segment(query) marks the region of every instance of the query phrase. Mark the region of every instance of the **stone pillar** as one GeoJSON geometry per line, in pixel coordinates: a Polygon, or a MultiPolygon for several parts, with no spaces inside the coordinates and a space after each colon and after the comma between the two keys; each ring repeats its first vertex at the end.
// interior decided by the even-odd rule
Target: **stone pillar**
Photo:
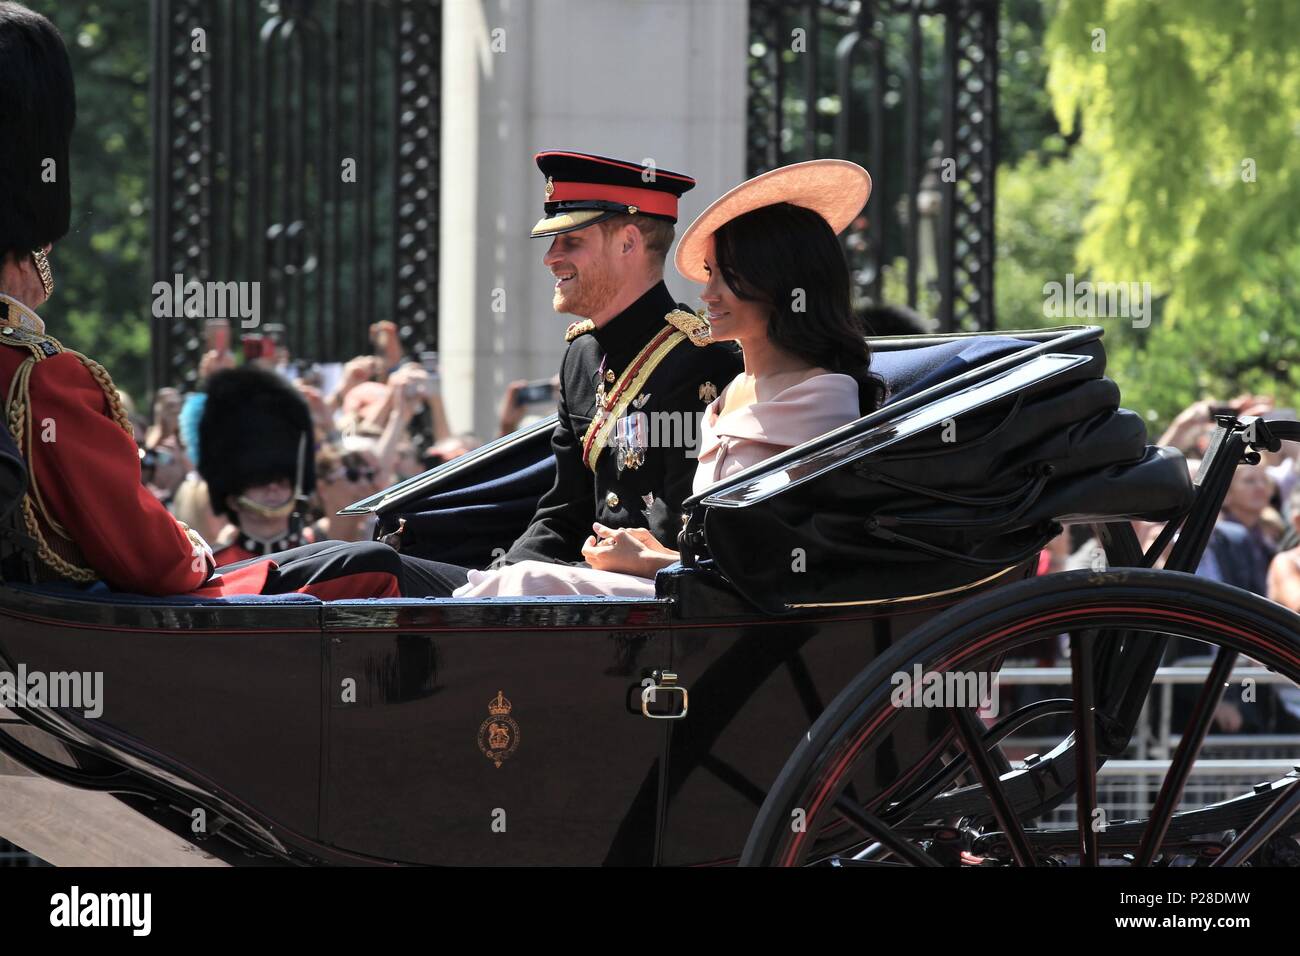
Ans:
{"type": "MultiPolygon", "coordinates": [[[[737,0],[444,0],[439,331],[444,397],[453,428],[495,438],[497,404],[507,383],[516,378],[544,378],[556,373],[564,347],[563,330],[574,317],[552,312],[552,281],[540,261],[548,240],[530,240],[527,232],[542,215],[543,181],[531,157],[540,149],[565,147],[639,161],[694,175],[700,184],[683,197],[678,233],[714,198],[744,178],[747,1],[737,0]]],[[[698,289],[675,273],[669,256],[668,286],[679,300],[695,305],[698,289]]]]}

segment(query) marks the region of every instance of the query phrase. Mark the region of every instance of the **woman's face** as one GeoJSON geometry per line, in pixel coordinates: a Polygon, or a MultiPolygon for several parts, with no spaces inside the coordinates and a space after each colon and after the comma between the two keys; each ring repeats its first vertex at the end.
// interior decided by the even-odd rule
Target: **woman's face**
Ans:
{"type": "Polygon", "coordinates": [[[319,476],[318,486],[323,506],[328,516],[356,501],[374,494],[379,490],[377,465],[370,456],[360,452],[349,452],[332,474],[319,476]]]}
{"type": "Polygon", "coordinates": [[[734,340],[739,341],[742,347],[747,340],[756,341],[767,334],[769,308],[760,303],[741,299],[726,282],[717,267],[713,239],[709,239],[705,257],[705,268],[709,277],[700,297],[708,309],[707,317],[712,329],[712,337],[717,341],[734,340]]]}
{"type": "Polygon", "coordinates": [[[1269,505],[1272,493],[1272,480],[1261,465],[1251,467],[1239,467],[1235,473],[1224,501],[1225,506],[1236,516],[1255,518],[1269,505]]]}

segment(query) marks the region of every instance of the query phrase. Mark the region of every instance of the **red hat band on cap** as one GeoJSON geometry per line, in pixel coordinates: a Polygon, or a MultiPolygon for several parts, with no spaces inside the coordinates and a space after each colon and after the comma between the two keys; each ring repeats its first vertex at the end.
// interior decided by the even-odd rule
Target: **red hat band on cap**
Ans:
{"type": "Polygon", "coordinates": [[[678,212],[677,197],[669,193],[651,189],[601,184],[562,181],[554,183],[547,202],[582,201],[598,200],[614,202],[637,208],[637,212],[677,218],[678,212]]]}

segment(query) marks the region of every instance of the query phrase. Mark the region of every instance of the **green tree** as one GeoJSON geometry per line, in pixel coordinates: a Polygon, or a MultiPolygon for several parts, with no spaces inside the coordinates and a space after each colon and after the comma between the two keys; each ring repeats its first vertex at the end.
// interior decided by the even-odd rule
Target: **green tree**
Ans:
{"type": "Polygon", "coordinates": [[[1054,136],[1023,156],[1019,163],[999,167],[995,230],[997,246],[995,273],[995,313],[999,326],[1006,329],[1062,325],[1076,320],[1047,317],[1044,313],[1044,285],[1050,282],[1064,282],[1068,273],[1082,279],[1075,252],[1083,234],[1082,223],[1096,177],[1096,159],[1082,150],[1068,150],[1060,136],[1054,136]]]}
{"type": "Polygon", "coordinates": [[[90,355],[107,367],[118,385],[139,402],[143,399],[148,377],[150,320],[149,271],[149,182],[151,139],[149,123],[149,3],[60,0],[42,10],[60,29],[69,48],[77,89],[78,118],[71,151],[73,207],[72,230],[56,247],[53,257],[57,284],[53,300],[43,309],[54,333],[65,345],[90,355]]]}
{"type": "Polygon", "coordinates": [[[1226,397],[1246,389],[1276,394],[1280,404],[1294,404],[1300,373],[1289,359],[1300,336],[1300,305],[1295,298],[1296,270],[1300,263],[1300,160],[1296,153],[1296,132],[1300,127],[1300,47],[1294,43],[1294,3],[1289,0],[1181,0],[1172,4],[1145,0],[1061,0],[1048,28],[1049,90],[1063,132],[1080,135],[1080,147],[1096,160],[1098,170],[1078,249],[1079,262],[1096,280],[1149,282],[1164,305],[1147,329],[1113,321],[1112,372],[1125,390],[1125,403],[1162,420],[1202,395],[1226,397]]]}

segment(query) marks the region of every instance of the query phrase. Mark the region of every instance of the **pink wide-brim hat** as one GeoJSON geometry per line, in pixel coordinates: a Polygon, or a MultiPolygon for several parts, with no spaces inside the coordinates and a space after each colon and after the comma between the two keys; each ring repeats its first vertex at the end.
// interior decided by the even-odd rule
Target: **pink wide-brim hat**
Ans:
{"type": "Polygon", "coordinates": [[[872,181],[869,173],[856,163],[835,159],[821,159],[797,163],[769,171],[736,186],[714,202],[690,224],[679,242],[675,258],[676,269],[687,279],[705,284],[709,279],[703,267],[708,241],[721,226],[743,214],[768,205],[784,202],[810,209],[823,217],[837,235],[843,231],[863,209],[871,192],[872,181]]]}

